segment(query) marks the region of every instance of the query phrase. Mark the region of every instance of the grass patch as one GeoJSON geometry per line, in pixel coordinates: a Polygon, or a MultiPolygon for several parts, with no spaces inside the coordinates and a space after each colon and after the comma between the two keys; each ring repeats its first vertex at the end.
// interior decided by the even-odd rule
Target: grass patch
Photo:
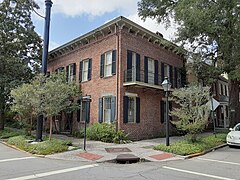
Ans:
{"type": "Polygon", "coordinates": [[[222,134],[217,134],[215,138],[215,135],[205,136],[207,137],[201,137],[197,142],[193,143],[189,141],[186,140],[180,141],[170,144],[170,146],[167,146],[163,144],[158,145],[154,147],[155,150],[159,150],[176,154],[181,155],[188,155],[196,153],[199,153],[210,149],[214,147],[225,143],[226,141],[226,134],[224,134],[220,133],[222,134]]]}
{"type": "Polygon", "coordinates": [[[70,141],[65,141],[57,139],[52,139],[51,141],[47,140],[40,142],[36,144],[31,144],[26,141],[30,139],[29,138],[25,136],[16,136],[14,137],[9,138],[7,142],[10,144],[15,146],[25,151],[29,152],[33,154],[43,155],[47,155],[55,153],[63,152],[68,150],[68,146],[72,144],[71,143],[70,141]]]}
{"type": "Polygon", "coordinates": [[[26,133],[20,130],[19,131],[13,130],[9,128],[4,128],[4,130],[1,130],[0,133],[0,139],[7,139],[11,137],[22,135],[26,135],[24,134],[26,133]]]}

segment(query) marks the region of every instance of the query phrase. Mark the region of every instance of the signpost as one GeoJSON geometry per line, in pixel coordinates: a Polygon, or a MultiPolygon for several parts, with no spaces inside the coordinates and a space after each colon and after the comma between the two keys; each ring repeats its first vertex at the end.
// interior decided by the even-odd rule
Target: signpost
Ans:
{"type": "Polygon", "coordinates": [[[211,97],[209,101],[207,102],[207,106],[208,104],[210,111],[211,109],[211,118],[213,122],[213,129],[215,135],[215,125],[214,114],[213,114],[216,109],[220,104],[219,102],[212,97],[211,97]]]}

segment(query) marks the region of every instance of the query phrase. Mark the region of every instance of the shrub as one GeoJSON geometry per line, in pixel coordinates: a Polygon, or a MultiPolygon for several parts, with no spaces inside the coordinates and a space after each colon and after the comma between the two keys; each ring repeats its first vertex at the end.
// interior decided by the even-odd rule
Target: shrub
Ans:
{"type": "Polygon", "coordinates": [[[24,136],[17,136],[8,139],[8,143],[33,154],[38,154],[45,155],[62,152],[68,150],[68,145],[69,145],[73,144],[69,141],[65,141],[61,140],[53,139],[51,141],[47,140],[36,144],[29,144],[27,141],[28,137],[24,136]]]}
{"type": "Polygon", "coordinates": [[[180,155],[188,155],[205,151],[210,149],[218,145],[225,143],[226,139],[226,134],[218,134],[215,136],[216,135],[212,135],[200,138],[199,140],[195,142],[189,141],[186,140],[177,142],[170,144],[170,146],[167,146],[163,144],[158,145],[154,147],[155,150],[159,150],[168,152],[180,155]]]}
{"type": "Polygon", "coordinates": [[[12,137],[21,135],[25,135],[25,133],[21,131],[14,131],[10,129],[6,128],[5,129],[0,131],[0,139],[6,139],[12,137]]]}
{"type": "Polygon", "coordinates": [[[101,141],[111,143],[111,142],[118,143],[126,143],[128,140],[127,135],[122,130],[116,131],[116,129],[114,125],[106,123],[100,123],[102,124],[96,123],[91,126],[87,128],[86,134],[88,139],[93,140],[101,141]]]}

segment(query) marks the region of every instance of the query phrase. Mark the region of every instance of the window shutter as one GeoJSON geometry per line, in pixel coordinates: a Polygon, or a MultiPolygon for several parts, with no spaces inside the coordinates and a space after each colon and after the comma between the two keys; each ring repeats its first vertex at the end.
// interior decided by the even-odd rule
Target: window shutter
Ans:
{"type": "Polygon", "coordinates": [[[140,98],[138,97],[136,97],[136,123],[140,123],[140,98]]]}
{"type": "Polygon", "coordinates": [[[161,82],[163,82],[165,77],[164,76],[164,63],[161,63],[161,82]]]}
{"type": "Polygon", "coordinates": [[[85,105],[86,105],[85,109],[86,107],[86,117],[85,115],[86,119],[86,122],[89,123],[90,121],[90,102],[86,102],[85,105]]]}
{"type": "Polygon", "coordinates": [[[63,73],[64,71],[64,67],[60,67],[60,72],[63,73]]]}
{"type": "Polygon", "coordinates": [[[113,50],[112,53],[112,75],[115,75],[116,73],[116,50],[113,50]]]}
{"type": "MultiPolygon", "coordinates": [[[[81,108],[80,106],[80,109],[77,110],[77,122],[80,122],[80,118],[81,108]]],[[[77,100],[78,105],[80,105],[81,101],[79,100],[77,100]]]]}
{"type": "Polygon", "coordinates": [[[115,118],[116,104],[116,98],[117,97],[113,96],[111,98],[111,122],[114,122],[115,118]]]}
{"type": "Polygon", "coordinates": [[[82,73],[83,65],[83,61],[80,62],[79,73],[79,82],[82,82],[82,73]]]}
{"type": "Polygon", "coordinates": [[[73,66],[73,79],[76,80],[76,63],[74,63],[73,66]]]}
{"type": "Polygon", "coordinates": [[[69,77],[69,66],[66,66],[66,80],[68,83],[69,77]]]}
{"type": "Polygon", "coordinates": [[[105,54],[103,54],[101,55],[100,68],[100,77],[102,78],[104,75],[104,64],[105,58],[105,54]]]}
{"type": "Polygon", "coordinates": [[[154,69],[155,67],[154,72],[154,84],[157,85],[159,84],[158,80],[159,82],[158,75],[158,60],[154,60],[154,69]]]}
{"type": "Polygon", "coordinates": [[[124,96],[123,99],[123,123],[128,123],[128,96],[124,96]]]}
{"type": "Polygon", "coordinates": [[[161,123],[164,123],[164,113],[165,115],[164,108],[164,101],[160,101],[160,106],[161,120],[160,119],[161,123]]]}
{"type": "Polygon", "coordinates": [[[171,64],[169,67],[169,77],[170,75],[169,80],[172,85],[173,83],[173,70],[171,64]]]}
{"type": "Polygon", "coordinates": [[[128,50],[127,51],[127,68],[128,72],[132,72],[129,70],[132,70],[132,52],[128,50]]]}
{"type": "Polygon", "coordinates": [[[172,116],[170,115],[172,110],[172,101],[169,101],[169,120],[172,120],[172,116]]]}
{"type": "Polygon", "coordinates": [[[174,84],[175,88],[178,88],[177,84],[178,74],[177,69],[178,68],[174,67],[174,84]]]}
{"type": "Polygon", "coordinates": [[[144,60],[144,82],[147,83],[148,83],[148,59],[145,55],[144,60]]]}
{"type": "Polygon", "coordinates": [[[136,81],[140,81],[140,54],[137,53],[136,56],[136,81]]]}
{"type": "Polygon", "coordinates": [[[88,70],[88,80],[91,80],[92,66],[92,59],[89,59],[88,70]]]}
{"type": "Polygon", "coordinates": [[[99,98],[99,104],[98,115],[98,119],[99,123],[102,123],[103,121],[103,98],[99,98]]]}

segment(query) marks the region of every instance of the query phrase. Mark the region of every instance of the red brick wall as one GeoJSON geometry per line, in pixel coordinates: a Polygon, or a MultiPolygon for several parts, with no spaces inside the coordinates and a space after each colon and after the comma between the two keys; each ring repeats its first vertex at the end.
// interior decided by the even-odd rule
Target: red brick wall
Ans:
{"type": "MultiPolygon", "coordinates": [[[[72,63],[76,63],[76,78],[78,83],[79,63],[80,61],[87,58],[92,58],[92,77],[90,81],[84,82],[81,85],[82,94],[91,95],[92,100],[90,108],[90,124],[98,122],[98,98],[104,95],[109,94],[117,96],[117,108],[116,115],[118,122],[117,121],[118,128],[122,129],[129,133],[131,138],[140,139],[156,137],[165,133],[165,127],[160,121],[160,101],[162,100],[163,94],[162,90],[144,88],[128,87],[129,88],[123,86],[124,76],[124,70],[126,70],[127,56],[127,50],[130,50],[139,53],[141,57],[141,69],[144,70],[144,56],[147,56],[165,63],[178,67],[182,67],[183,63],[183,59],[171,52],[159,46],[149,42],[140,36],[136,36],[127,32],[124,28],[119,34],[119,41],[117,34],[111,34],[100,40],[88,44],[83,47],[73,51],[72,52],[58,58],[54,61],[49,62],[48,66],[48,70],[53,71],[57,68],[63,66],[65,67],[72,63]],[[125,92],[136,93],[140,98],[140,117],[141,119],[139,124],[123,123],[123,97],[125,92]],[[100,57],[102,53],[114,49],[118,50],[117,51],[116,75],[106,78],[100,78],[100,57]]],[[[74,116],[73,128],[78,129],[80,124],[76,122],[76,113],[74,116]]],[[[161,69],[159,62],[159,70],[161,69]]]]}

